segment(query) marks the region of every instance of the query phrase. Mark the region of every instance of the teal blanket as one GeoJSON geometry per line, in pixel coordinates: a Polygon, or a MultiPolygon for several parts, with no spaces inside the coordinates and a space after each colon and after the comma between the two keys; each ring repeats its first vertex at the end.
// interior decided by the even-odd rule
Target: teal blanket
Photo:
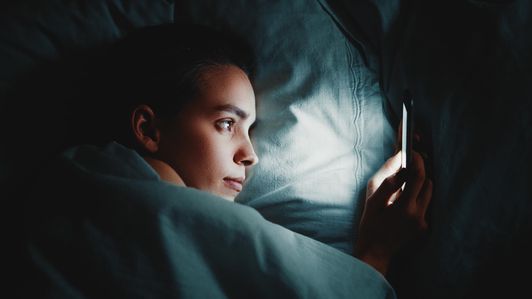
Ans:
{"type": "Polygon", "coordinates": [[[79,146],[66,151],[44,171],[28,193],[25,209],[25,252],[28,258],[26,297],[109,298],[365,298],[395,298],[395,294],[383,276],[364,263],[336,249],[267,221],[253,209],[194,189],[176,186],[162,181],[146,162],[135,152],[113,142],[101,148],[94,146],[79,146]]]}

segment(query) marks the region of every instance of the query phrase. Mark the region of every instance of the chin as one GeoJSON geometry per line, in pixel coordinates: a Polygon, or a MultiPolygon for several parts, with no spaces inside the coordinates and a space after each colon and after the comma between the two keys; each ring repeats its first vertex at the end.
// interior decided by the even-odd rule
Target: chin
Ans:
{"type": "Polygon", "coordinates": [[[212,189],[212,193],[229,201],[234,201],[236,197],[240,192],[238,192],[235,190],[230,189],[226,188],[219,188],[221,189],[213,190],[212,189]]]}
{"type": "Polygon", "coordinates": [[[226,195],[218,195],[225,199],[229,201],[234,201],[235,197],[236,196],[226,195]]]}

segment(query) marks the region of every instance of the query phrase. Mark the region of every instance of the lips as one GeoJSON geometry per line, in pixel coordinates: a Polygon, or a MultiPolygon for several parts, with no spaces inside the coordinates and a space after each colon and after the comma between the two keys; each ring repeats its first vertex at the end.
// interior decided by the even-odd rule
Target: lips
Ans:
{"type": "Polygon", "coordinates": [[[244,178],[240,178],[226,177],[225,179],[224,177],[224,182],[225,186],[237,192],[240,192],[242,189],[244,178]]]}

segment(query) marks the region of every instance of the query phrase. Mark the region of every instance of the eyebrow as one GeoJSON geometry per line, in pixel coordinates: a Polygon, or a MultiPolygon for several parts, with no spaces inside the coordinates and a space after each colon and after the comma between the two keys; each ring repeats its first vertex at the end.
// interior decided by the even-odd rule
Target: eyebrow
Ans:
{"type": "Polygon", "coordinates": [[[249,114],[245,112],[245,111],[234,105],[230,104],[225,104],[227,105],[222,105],[215,107],[215,110],[218,111],[223,111],[235,114],[236,115],[243,119],[247,119],[249,116],[249,114]]]}

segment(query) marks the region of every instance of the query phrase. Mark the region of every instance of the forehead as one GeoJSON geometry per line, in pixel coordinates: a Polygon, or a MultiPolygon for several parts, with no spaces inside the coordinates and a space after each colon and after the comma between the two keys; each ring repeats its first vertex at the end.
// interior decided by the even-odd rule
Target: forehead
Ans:
{"type": "Polygon", "coordinates": [[[207,69],[201,73],[199,84],[200,93],[196,102],[200,108],[206,111],[221,111],[232,112],[236,114],[246,113],[250,118],[255,119],[255,98],[252,86],[246,74],[238,67],[230,65],[224,65],[220,66],[214,66],[207,69]]]}

